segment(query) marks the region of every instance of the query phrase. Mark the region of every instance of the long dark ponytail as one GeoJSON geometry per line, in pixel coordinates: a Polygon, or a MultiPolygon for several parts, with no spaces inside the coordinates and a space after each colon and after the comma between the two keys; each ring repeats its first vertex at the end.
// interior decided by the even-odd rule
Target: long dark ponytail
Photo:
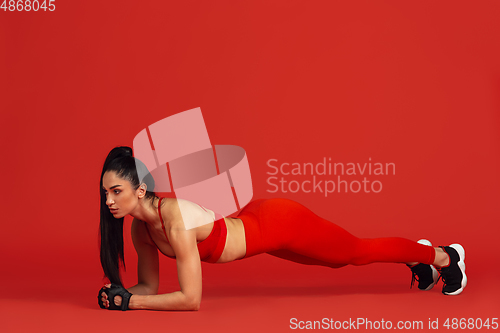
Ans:
{"type": "Polygon", "coordinates": [[[146,183],[147,189],[145,199],[150,199],[152,203],[156,196],[154,190],[155,184],[145,165],[139,160],[133,157],[133,153],[132,148],[125,146],[112,148],[104,163],[100,179],[100,226],[99,230],[100,248],[100,259],[104,274],[112,283],[123,285],[121,279],[119,266],[120,260],[125,270],[123,242],[123,228],[124,218],[115,218],[106,205],[106,195],[103,189],[103,177],[106,171],[114,171],[118,177],[128,180],[132,186],[133,190],[137,190],[141,183],[146,183]],[[139,174],[147,175],[141,180],[139,180],[137,169],[139,169],[139,174]]]}

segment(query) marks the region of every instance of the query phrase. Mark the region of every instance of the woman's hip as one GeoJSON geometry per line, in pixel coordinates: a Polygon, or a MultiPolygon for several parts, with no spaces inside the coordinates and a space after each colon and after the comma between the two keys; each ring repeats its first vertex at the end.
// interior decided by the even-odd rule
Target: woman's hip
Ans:
{"type": "Polygon", "coordinates": [[[278,198],[262,199],[253,201],[243,208],[237,217],[243,221],[247,251],[246,257],[261,253],[287,248],[290,242],[300,237],[301,230],[310,222],[314,219],[320,218],[306,207],[290,199],[278,198]]]}

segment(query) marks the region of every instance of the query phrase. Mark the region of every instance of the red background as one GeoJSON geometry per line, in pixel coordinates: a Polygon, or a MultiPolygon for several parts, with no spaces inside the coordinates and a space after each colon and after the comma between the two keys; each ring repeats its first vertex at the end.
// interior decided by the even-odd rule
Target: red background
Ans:
{"type": "MultiPolygon", "coordinates": [[[[500,3],[496,1],[424,1],[412,2],[390,1],[56,1],[55,12],[0,12],[0,72],[2,171],[0,250],[2,254],[0,306],[0,330],[4,332],[48,331],[88,331],[103,325],[105,330],[138,331],[149,329],[180,331],[289,331],[289,318],[304,320],[364,318],[371,320],[423,320],[426,326],[429,319],[499,317],[498,248],[500,140],[500,3]],[[409,288],[411,274],[404,265],[382,264],[337,269],[304,266],[264,255],[226,264],[203,264],[203,301],[199,312],[128,311],[124,312],[100,310],[95,297],[103,282],[97,243],[99,211],[98,183],[103,161],[111,148],[118,145],[130,145],[139,131],[162,118],[200,106],[212,144],[235,144],[247,150],[256,198],[284,197],[296,200],[360,237],[402,236],[412,239],[429,238],[436,246],[459,242],[466,248],[469,284],[462,295],[451,298],[440,294],[441,283],[428,293],[409,288]],[[383,182],[383,192],[373,193],[269,193],[267,161],[317,163],[325,158],[344,163],[396,163],[396,175],[372,177],[383,182]]],[[[126,287],[136,284],[136,257],[130,238],[130,216],[125,227],[126,287]]],[[[175,261],[162,256],[160,294],[178,290],[175,261]]]]}

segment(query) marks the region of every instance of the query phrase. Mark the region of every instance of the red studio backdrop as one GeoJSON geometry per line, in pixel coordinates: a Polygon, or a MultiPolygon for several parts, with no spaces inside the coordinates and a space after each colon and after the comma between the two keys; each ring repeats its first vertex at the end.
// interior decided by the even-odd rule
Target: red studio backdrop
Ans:
{"type": "MultiPolygon", "coordinates": [[[[459,329],[461,319],[470,331],[488,331],[500,313],[499,265],[500,73],[500,3],[496,1],[214,1],[51,1],[55,9],[26,10],[26,6],[10,7],[8,0],[0,11],[0,89],[2,173],[0,246],[1,252],[0,332],[87,332],[94,329],[141,332],[148,330],[179,332],[281,332],[305,329],[307,321],[367,321],[409,325],[420,320],[423,332],[436,323],[435,331],[459,329]],[[203,264],[203,296],[200,311],[111,311],[100,309],[95,298],[104,281],[99,259],[98,238],[99,212],[99,177],[106,154],[116,145],[132,146],[136,133],[159,120],[200,106],[212,145],[223,144],[240,146],[246,150],[252,178],[254,199],[282,197],[297,201],[361,238],[402,236],[414,240],[425,238],[440,246],[458,242],[466,249],[468,286],[460,296],[443,296],[440,283],[427,293],[410,287],[411,273],[404,265],[377,263],[358,267],[350,266],[338,269],[297,264],[264,254],[227,264],[203,264]],[[332,166],[332,174],[324,175],[302,168],[302,175],[292,175],[293,168],[307,164],[332,166]],[[333,174],[334,163],[355,164],[356,174],[333,174]],[[339,177],[352,187],[325,193],[325,182],[338,184],[339,177]],[[376,165],[384,165],[384,173],[374,173],[376,165]],[[323,181],[313,192],[313,182],[323,181]]],[[[137,257],[130,236],[131,216],[127,216],[124,225],[126,271],[121,271],[126,288],[137,283],[137,257]]],[[[160,294],[179,290],[175,260],[160,256],[160,294]]]]}

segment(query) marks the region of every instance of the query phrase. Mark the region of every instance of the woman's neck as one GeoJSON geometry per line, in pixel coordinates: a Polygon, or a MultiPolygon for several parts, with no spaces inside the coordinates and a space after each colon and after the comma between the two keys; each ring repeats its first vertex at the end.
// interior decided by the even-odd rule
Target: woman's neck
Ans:
{"type": "Polygon", "coordinates": [[[158,212],[159,197],[155,197],[151,204],[150,199],[142,198],[137,206],[130,214],[132,216],[139,220],[143,221],[148,224],[155,228],[161,224],[158,212]]]}

